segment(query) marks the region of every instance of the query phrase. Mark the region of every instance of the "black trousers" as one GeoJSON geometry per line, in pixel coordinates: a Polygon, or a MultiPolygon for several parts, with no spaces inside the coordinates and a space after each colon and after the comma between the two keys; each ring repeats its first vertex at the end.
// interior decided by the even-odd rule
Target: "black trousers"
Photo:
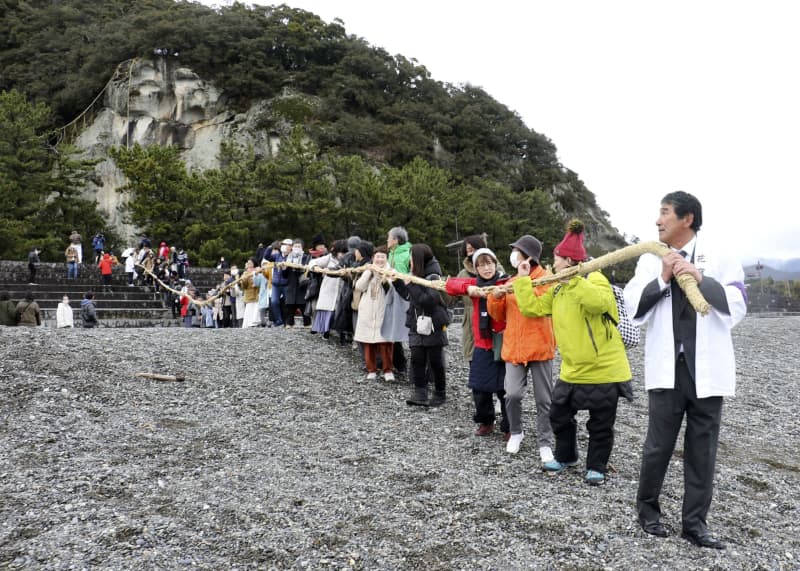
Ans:
{"type": "MultiPolygon", "coordinates": [[[[586,423],[589,440],[586,459],[586,469],[606,474],[607,466],[614,442],[614,428],[617,412],[617,400],[613,405],[589,409],[589,418],[586,423]]],[[[552,402],[550,408],[550,420],[556,442],[555,459],[561,462],[576,462],[578,459],[576,414],[579,409],[574,407],[570,400],[563,403],[552,402]]]]}
{"type": "Polygon", "coordinates": [[[496,394],[501,405],[501,417],[500,430],[503,432],[510,432],[509,422],[506,414],[505,393],[504,389],[495,393],[480,391],[472,388],[475,409],[474,422],[481,424],[493,424],[496,419],[496,415],[493,395],[496,394]]]}
{"type": "Polygon", "coordinates": [[[444,352],[442,346],[411,346],[411,361],[412,375],[415,386],[420,387],[427,387],[428,381],[426,373],[426,365],[429,365],[433,375],[435,390],[440,391],[445,391],[445,377],[444,352]]]}
{"type": "Polygon", "coordinates": [[[28,266],[30,275],[29,278],[29,282],[32,283],[36,283],[36,279],[37,267],[34,263],[29,263],[28,266]]]}
{"type": "Polygon", "coordinates": [[[642,455],[642,461],[637,499],[637,509],[640,522],[644,524],[658,521],[661,514],[659,496],[684,416],[686,420],[683,457],[684,463],[684,496],[682,514],[682,530],[702,535],[707,532],[706,518],[712,498],[716,457],[723,399],[719,397],[697,398],[694,381],[682,356],[676,362],[675,389],[649,390],[649,424],[642,455]]]}
{"type": "Polygon", "coordinates": [[[402,373],[405,373],[407,369],[407,361],[403,347],[403,342],[394,342],[393,347],[393,365],[396,370],[402,373]]]}

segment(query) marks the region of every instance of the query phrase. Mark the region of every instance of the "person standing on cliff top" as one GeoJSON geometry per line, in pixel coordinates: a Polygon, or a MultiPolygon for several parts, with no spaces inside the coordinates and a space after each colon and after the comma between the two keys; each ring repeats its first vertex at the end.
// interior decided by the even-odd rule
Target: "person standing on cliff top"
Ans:
{"type": "Polygon", "coordinates": [[[39,255],[40,251],[34,246],[30,251],[28,255],[28,267],[30,275],[29,285],[36,285],[36,275],[40,262],[39,255]]]}
{"type": "Polygon", "coordinates": [[[69,237],[70,245],[75,248],[78,258],[77,263],[80,264],[82,263],[82,245],[81,236],[77,230],[73,230],[69,237]]]}

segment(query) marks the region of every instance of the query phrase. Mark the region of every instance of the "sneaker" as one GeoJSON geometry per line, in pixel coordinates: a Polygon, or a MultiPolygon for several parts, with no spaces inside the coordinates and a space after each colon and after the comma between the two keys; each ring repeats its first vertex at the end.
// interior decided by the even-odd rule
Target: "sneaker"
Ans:
{"type": "Polygon", "coordinates": [[[489,436],[494,430],[494,423],[490,424],[481,424],[474,434],[480,437],[489,436]]]}
{"type": "Polygon", "coordinates": [[[585,477],[585,482],[590,485],[599,485],[605,482],[605,477],[603,473],[598,472],[594,470],[587,470],[585,477]]]}
{"type": "Polygon", "coordinates": [[[541,463],[545,464],[554,460],[554,456],[552,450],[549,446],[540,447],[540,453],[541,463]]]}
{"type": "Polygon", "coordinates": [[[522,441],[524,437],[524,433],[512,434],[507,442],[506,451],[511,454],[518,454],[522,441]]]}
{"type": "Polygon", "coordinates": [[[389,371],[384,373],[384,380],[388,382],[396,381],[395,380],[395,376],[393,372],[389,371]]]}
{"type": "Polygon", "coordinates": [[[377,373],[373,372],[369,372],[366,377],[366,380],[375,380],[377,377],[377,373]]]}
{"type": "Polygon", "coordinates": [[[563,463],[554,459],[550,461],[543,464],[543,469],[548,472],[557,473],[561,472],[568,468],[577,464],[577,461],[563,463]]]}

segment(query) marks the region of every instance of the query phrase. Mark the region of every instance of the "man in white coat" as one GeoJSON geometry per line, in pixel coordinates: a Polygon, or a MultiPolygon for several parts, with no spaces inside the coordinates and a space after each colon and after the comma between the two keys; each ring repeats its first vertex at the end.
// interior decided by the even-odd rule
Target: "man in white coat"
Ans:
{"type": "Polygon", "coordinates": [[[683,191],[668,193],[662,201],[656,224],[660,240],[673,250],[662,258],[647,253],[639,259],[633,279],[627,284],[624,293],[627,310],[635,323],[646,328],[645,361],[645,381],[649,402],[649,425],[643,449],[637,504],[639,521],[645,533],[664,538],[669,534],[662,522],[659,496],[684,416],[686,420],[684,443],[684,498],[682,512],[682,537],[699,547],[724,549],[724,544],[709,532],[706,519],[711,502],[723,398],[735,394],[735,365],[731,329],[744,317],[746,310],[743,269],[739,261],[718,251],[698,235],[702,222],[702,207],[697,198],[683,191]],[[711,308],[707,316],[697,315],[674,278],[683,274],[693,275],[711,308]]]}

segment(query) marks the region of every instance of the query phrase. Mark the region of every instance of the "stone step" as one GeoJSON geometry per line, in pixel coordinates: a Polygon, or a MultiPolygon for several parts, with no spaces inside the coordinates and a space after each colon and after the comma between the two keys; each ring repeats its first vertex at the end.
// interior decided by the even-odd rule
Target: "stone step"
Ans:
{"type": "MultiPolygon", "coordinates": [[[[121,318],[114,318],[100,321],[99,327],[104,328],[115,328],[119,327],[132,328],[165,327],[179,327],[183,326],[183,321],[179,319],[175,319],[121,318]]],[[[54,318],[52,319],[45,319],[43,323],[45,327],[56,328],[56,322],[54,318]]],[[[74,324],[76,328],[82,327],[81,319],[76,319],[74,324]]]]}
{"type": "MultiPolygon", "coordinates": [[[[134,310],[138,309],[145,310],[159,310],[165,308],[163,303],[159,300],[122,300],[118,299],[102,300],[95,298],[95,305],[99,311],[100,308],[107,309],[134,310]]],[[[45,299],[35,298],[36,302],[42,310],[51,310],[55,311],[61,301],[60,297],[56,299],[45,299]]],[[[70,299],[70,306],[77,311],[80,307],[81,299],[70,299]]]]}
{"type": "MultiPolygon", "coordinates": [[[[67,280],[66,265],[57,263],[42,263],[38,267],[36,281],[42,283],[65,284],[70,283],[88,289],[92,287],[97,288],[101,287],[102,281],[101,275],[97,266],[85,264],[81,265],[78,279],[67,280]]],[[[26,262],[8,261],[0,261],[0,282],[8,283],[27,284],[30,276],[26,262]]],[[[210,289],[222,281],[223,273],[213,268],[204,268],[196,267],[191,268],[187,276],[198,287],[202,289],[210,289]]],[[[124,271],[124,266],[119,265],[112,270],[112,285],[123,286],[127,285],[127,275],[124,271]]]]}
{"type": "MultiPolygon", "coordinates": [[[[63,276],[55,277],[50,277],[37,273],[36,284],[29,284],[29,273],[24,274],[9,272],[0,272],[0,282],[5,283],[12,283],[20,285],[29,285],[33,287],[47,284],[79,288],[85,291],[91,289],[98,289],[102,287],[103,283],[100,276],[94,277],[80,277],[76,279],[67,279],[63,276]]],[[[222,282],[222,276],[217,277],[213,276],[200,276],[191,280],[196,287],[205,288],[211,288],[222,282]]],[[[116,287],[127,287],[128,279],[126,274],[119,275],[112,274],[111,286],[116,287]]]]}
{"type": "MultiPolygon", "coordinates": [[[[172,319],[172,313],[170,309],[158,308],[135,308],[127,309],[116,307],[110,307],[106,308],[98,306],[96,309],[98,319],[102,322],[115,319],[172,319]]],[[[41,308],[42,318],[47,321],[51,320],[55,323],[57,308],[41,308]]],[[[80,321],[80,308],[73,308],[73,317],[75,321],[80,321]]]]}
{"type": "Polygon", "coordinates": [[[110,299],[147,302],[160,299],[160,293],[146,290],[142,288],[112,287],[110,291],[96,290],[91,288],[87,289],[76,287],[64,287],[53,284],[41,284],[37,286],[24,286],[17,284],[0,284],[0,291],[7,291],[12,299],[23,299],[27,292],[31,292],[37,301],[53,299],[59,302],[64,294],[68,295],[71,300],[80,300],[87,291],[94,291],[97,300],[110,299]]]}

